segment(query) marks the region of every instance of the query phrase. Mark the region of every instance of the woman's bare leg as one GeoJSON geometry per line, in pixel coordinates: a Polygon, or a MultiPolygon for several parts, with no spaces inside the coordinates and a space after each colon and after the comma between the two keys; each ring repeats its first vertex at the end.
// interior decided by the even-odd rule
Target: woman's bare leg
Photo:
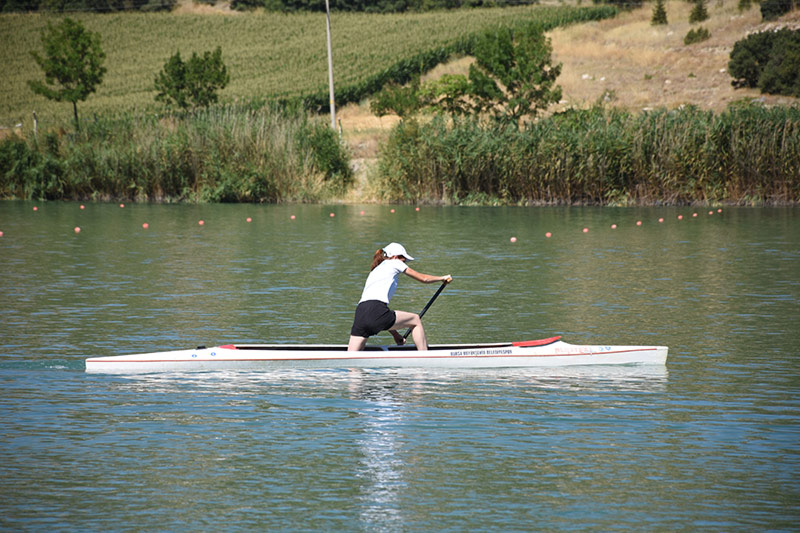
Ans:
{"type": "Polygon", "coordinates": [[[406,328],[413,328],[411,333],[414,342],[418,350],[428,350],[426,335],[419,315],[413,313],[401,311],[395,311],[396,315],[396,321],[391,330],[406,328]]]}
{"type": "Polygon", "coordinates": [[[362,351],[366,344],[368,339],[364,337],[356,336],[351,335],[348,346],[348,351],[362,351]]]}

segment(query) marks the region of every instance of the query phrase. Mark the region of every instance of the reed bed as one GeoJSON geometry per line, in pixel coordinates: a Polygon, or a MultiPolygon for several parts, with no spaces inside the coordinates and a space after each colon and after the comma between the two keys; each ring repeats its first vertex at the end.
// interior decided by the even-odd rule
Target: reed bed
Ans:
{"type": "Polygon", "coordinates": [[[112,119],[92,121],[78,134],[49,133],[36,140],[26,140],[16,137],[0,142],[0,197],[22,199],[69,199],[218,202],[315,202],[341,195],[351,180],[347,153],[336,135],[323,120],[310,120],[306,113],[273,107],[251,108],[228,106],[185,116],[126,115],[112,119]]]}
{"type": "Polygon", "coordinates": [[[383,148],[373,186],[383,200],[392,202],[471,203],[491,204],[644,205],[725,204],[746,205],[795,205],[800,202],[800,109],[783,107],[769,108],[756,105],[736,105],[717,115],[692,107],[632,114],[626,111],[597,107],[587,110],[573,110],[542,119],[523,130],[488,126],[469,119],[451,122],[440,117],[422,125],[413,121],[399,125],[383,148]]]}

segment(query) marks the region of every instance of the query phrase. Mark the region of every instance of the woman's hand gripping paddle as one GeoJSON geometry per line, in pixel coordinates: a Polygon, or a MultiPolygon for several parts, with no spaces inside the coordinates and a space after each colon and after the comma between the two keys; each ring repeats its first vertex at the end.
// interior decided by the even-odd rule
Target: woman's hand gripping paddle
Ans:
{"type": "MultiPolygon", "coordinates": [[[[445,287],[450,281],[443,281],[441,285],[419,314],[420,319],[423,316],[445,287]]],[[[407,339],[411,332],[413,328],[409,328],[402,337],[403,339],[407,339]]]]}

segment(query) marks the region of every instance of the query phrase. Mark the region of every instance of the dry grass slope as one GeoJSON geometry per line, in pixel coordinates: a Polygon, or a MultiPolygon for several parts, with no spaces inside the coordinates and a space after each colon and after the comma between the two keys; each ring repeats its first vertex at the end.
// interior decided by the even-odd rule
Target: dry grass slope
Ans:
{"type": "MultiPolygon", "coordinates": [[[[650,22],[652,4],[622,15],[615,19],[555,30],[551,34],[555,60],[564,64],[558,83],[562,86],[566,105],[581,107],[603,100],[634,110],[658,107],[673,108],[680,105],[689,104],[716,111],[724,110],[731,102],[745,98],[762,98],[757,90],[734,90],[727,69],[730,53],[735,43],[752,32],[774,27],[775,23],[763,24],[757,3],[748,11],[738,12],[736,0],[713,1],[708,4],[710,19],[700,24],[690,25],[688,19],[693,4],[679,0],[666,3],[669,24],[665,26],[652,26],[650,22]],[[684,45],[683,40],[690,28],[700,26],[710,30],[711,39],[692,45],[684,45]]],[[[764,95],[763,100],[770,104],[789,104],[797,102],[794,98],[764,95]]],[[[800,27],[800,13],[792,13],[778,24],[800,27]]]]}

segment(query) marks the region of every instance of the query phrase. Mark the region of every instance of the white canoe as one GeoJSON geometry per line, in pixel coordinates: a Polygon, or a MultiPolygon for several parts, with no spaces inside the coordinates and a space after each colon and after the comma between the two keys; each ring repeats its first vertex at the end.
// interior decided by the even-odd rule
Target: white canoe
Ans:
{"type": "Polygon", "coordinates": [[[414,346],[369,346],[362,352],[348,352],[346,345],[261,345],[245,344],[225,345],[216,347],[107,357],[94,357],[86,360],[86,372],[122,373],[172,371],[195,371],[249,369],[308,368],[398,368],[402,367],[475,368],[548,367],[583,365],[665,365],[669,348],[660,346],[628,346],[572,345],[554,337],[546,339],[520,342],[469,344],[430,345],[428,351],[417,351],[414,346]]]}

